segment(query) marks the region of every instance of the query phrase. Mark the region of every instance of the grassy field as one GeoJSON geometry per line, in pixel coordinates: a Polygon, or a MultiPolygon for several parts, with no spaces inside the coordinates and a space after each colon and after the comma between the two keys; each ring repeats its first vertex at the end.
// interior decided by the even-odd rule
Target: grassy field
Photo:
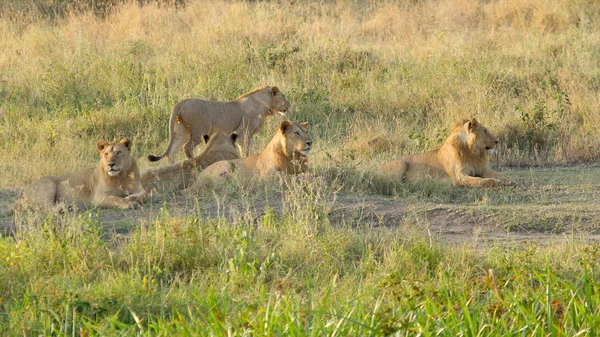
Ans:
{"type": "MultiPolygon", "coordinates": [[[[293,1],[164,1],[121,4],[118,0],[93,1],[10,0],[0,3],[0,171],[0,334],[13,336],[180,335],[382,335],[415,336],[598,335],[599,284],[600,168],[597,163],[600,152],[600,34],[600,3],[591,0],[293,1]],[[142,169],[156,166],[144,160],[146,154],[162,152],[167,143],[167,120],[173,104],[187,97],[230,100],[261,85],[278,85],[292,104],[289,119],[310,122],[314,145],[309,175],[255,182],[237,181],[204,184],[200,190],[155,198],[138,211],[90,210],[57,215],[9,213],[19,188],[35,179],[96,165],[98,140],[126,136],[133,139],[133,153],[142,169]],[[453,187],[447,182],[390,183],[373,176],[377,166],[391,158],[438,147],[457,119],[476,117],[502,140],[491,162],[518,187],[477,190],[453,187]]],[[[273,117],[256,137],[256,152],[267,143],[278,120],[273,117]]]]}
{"type": "MultiPolygon", "coordinates": [[[[207,186],[196,193],[182,193],[147,203],[142,211],[94,210],[58,215],[18,214],[13,218],[1,218],[14,224],[13,235],[0,239],[0,331],[5,335],[157,335],[162,336],[185,335],[317,335],[480,336],[533,335],[597,335],[600,324],[597,313],[600,247],[598,243],[600,166],[503,170],[504,175],[520,183],[517,188],[487,189],[456,188],[446,182],[388,185],[385,193],[378,189],[376,182],[357,184],[341,176],[334,185],[324,183],[325,173],[245,184],[235,180],[207,186]],[[336,187],[343,179],[347,184],[345,188],[336,187]]],[[[18,193],[10,191],[7,199],[14,200],[18,193]]]]}

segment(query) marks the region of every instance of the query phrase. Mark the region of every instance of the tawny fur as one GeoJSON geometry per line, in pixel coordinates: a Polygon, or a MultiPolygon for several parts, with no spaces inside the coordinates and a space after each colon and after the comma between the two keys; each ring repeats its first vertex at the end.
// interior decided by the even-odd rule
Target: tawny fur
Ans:
{"type": "Polygon", "coordinates": [[[227,102],[217,101],[208,101],[200,99],[186,99],[176,104],[172,111],[169,123],[169,130],[170,138],[167,148],[161,156],[149,155],[148,160],[157,161],[167,156],[172,165],[179,149],[186,141],[185,150],[187,158],[193,158],[193,148],[201,142],[203,135],[211,135],[217,132],[223,132],[227,134],[236,133],[246,156],[252,143],[252,137],[264,124],[266,117],[270,116],[277,112],[284,114],[289,107],[289,103],[282,92],[276,87],[265,86],[243,95],[232,101],[227,102]]]}
{"type": "Polygon", "coordinates": [[[474,120],[462,120],[456,124],[453,131],[444,143],[440,149],[424,153],[407,156],[387,163],[381,166],[379,171],[382,176],[397,180],[413,180],[424,177],[437,179],[450,178],[454,185],[473,187],[494,187],[507,184],[513,184],[513,182],[489,168],[487,153],[494,150],[498,139],[490,133],[486,128],[474,120]]]}
{"type": "Polygon", "coordinates": [[[141,172],[141,179],[142,187],[147,191],[153,193],[162,193],[179,190],[189,187],[194,175],[201,170],[218,161],[236,159],[241,157],[235,143],[237,137],[236,133],[229,135],[219,132],[211,137],[203,153],[193,158],[172,165],[146,170],[141,172]]]}
{"type": "Polygon", "coordinates": [[[308,168],[308,154],[312,146],[312,142],[307,130],[308,123],[296,123],[289,121],[283,121],[276,130],[275,134],[271,141],[263,151],[259,154],[239,159],[218,162],[206,168],[199,176],[217,179],[228,175],[235,171],[263,177],[278,172],[282,172],[288,174],[296,174],[306,172],[308,168]]]}
{"type": "Polygon", "coordinates": [[[98,166],[73,173],[56,176],[44,177],[34,182],[24,189],[23,195],[19,203],[20,207],[31,207],[49,210],[61,205],[72,205],[79,206],[89,204],[105,207],[128,209],[136,207],[147,198],[147,192],[141,187],[140,174],[135,159],[130,156],[131,141],[125,137],[120,142],[115,141],[111,142],[101,141],[96,144],[100,154],[100,160],[98,166]]]}

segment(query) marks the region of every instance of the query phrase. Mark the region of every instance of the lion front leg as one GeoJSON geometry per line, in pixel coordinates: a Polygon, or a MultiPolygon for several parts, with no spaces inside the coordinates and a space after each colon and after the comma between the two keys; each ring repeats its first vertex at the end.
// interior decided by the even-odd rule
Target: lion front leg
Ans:
{"type": "Polygon", "coordinates": [[[453,180],[454,184],[456,185],[468,187],[497,187],[502,185],[504,183],[500,179],[492,178],[484,178],[469,176],[464,174],[460,174],[457,179],[453,180]]]}
{"type": "Polygon", "coordinates": [[[132,171],[130,175],[131,179],[132,179],[133,185],[131,189],[133,191],[129,195],[124,198],[126,200],[141,203],[145,202],[148,198],[148,192],[142,187],[140,175],[139,171],[136,166],[132,171]]]}
{"type": "Polygon", "coordinates": [[[237,139],[240,139],[240,144],[242,148],[242,155],[245,157],[249,156],[250,150],[253,147],[254,143],[252,138],[255,133],[259,130],[263,123],[263,118],[258,117],[248,122],[243,121],[236,131],[235,131],[238,135],[237,139]]]}
{"type": "Polygon", "coordinates": [[[141,203],[145,202],[148,198],[148,192],[142,189],[142,190],[135,193],[129,195],[124,198],[126,200],[130,200],[135,201],[139,203],[141,203]]]}
{"type": "Polygon", "coordinates": [[[500,180],[504,185],[508,185],[513,186],[517,184],[513,181],[509,179],[504,177],[497,172],[491,169],[489,169],[485,172],[484,177],[487,178],[492,178],[500,180]]]}
{"type": "Polygon", "coordinates": [[[125,210],[128,209],[134,209],[140,206],[140,205],[137,201],[129,199],[117,197],[112,195],[95,199],[95,204],[102,207],[113,208],[117,208],[125,210]]]}

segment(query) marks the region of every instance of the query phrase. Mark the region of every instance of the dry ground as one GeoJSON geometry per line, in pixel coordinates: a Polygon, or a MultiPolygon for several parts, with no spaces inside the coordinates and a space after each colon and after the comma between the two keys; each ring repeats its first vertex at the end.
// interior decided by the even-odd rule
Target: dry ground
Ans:
{"type": "MultiPolygon", "coordinates": [[[[507,241],[533,241],[546,243],[575,238],[600,242],[600,165],[545,168],[518,168],[502,170],[504,174],[519,183],[517,188],[483,189],[477,190],[453,187],[447,181],[430,185],[413,185],[411,190],[399,190],[389,196],[373,193],[357,193],[344,190],[326,197],[331,206],[328,216],[330,221],[336,225],[365,226],[375,229],[400,226],[409,231],[416,231],[446,243],[464,243],[483,248],[488,242],[507,241]]],[[[277,214],[283,213],[285,200],[278,191],[266,196],[255,196],[241,197],[220,192],[217,185],[215,189],[199,196],[179,193],[166,197],[156,198],[139,210],[127,211],[99,209],[90,212],[103,225],[105,236],[124,235],[142,223],[149,223],[167,209],[172,216],[183,217],[199,215],[206,218],[216,218],[224,216],[232,221],[243,219],[259,222],[266,212],[272,210],[277,214]]],[[[7,236],[18,227],[20,217],[9,214],[10,207],[19,195],[19,190],[1,190],[0,195],[0,229],[7,236]]]]}

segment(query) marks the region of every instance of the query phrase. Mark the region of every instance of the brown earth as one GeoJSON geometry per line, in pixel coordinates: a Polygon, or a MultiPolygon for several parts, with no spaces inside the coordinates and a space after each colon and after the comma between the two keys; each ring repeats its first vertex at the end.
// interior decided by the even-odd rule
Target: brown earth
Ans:
{"type": "MultiPolygon", "coordinates": [[[[585,181],[582,189],[573,184],[562,188],[551,182],[545,185],[529,186],[513,193],[526,201],[500,202],[490,205],[483,202],[435,202],[377,195],[360,195],[342,192],[330,198],[329,219],[336,226],[358,226],[374,229],[401,227],[407,230],[420,232],[424,235],[448,244],[467,244],[482,248],[489,242],[527,242],[548,243],[576,238],[600,242],[600,193],[585,181]]],[[[258,222],[268,208],[280,214],[284,209],[281,195],[270,197],[269,201],[259,198],[244,201],[236,200],[223,204],[214,200],[202,200],[198,202],[193,198],[180,194],[175,194],[168,198],[153,200],[140,209],[128,211],[97,208],[98,220],[107,236],[116,235],[125,235],[142,222],[150,222],[159,215],[162,207],[167,207],[171,214],[184,217],[200,214],[204,218],[212,219],[223,216],[235,221],[241,217],[252,217],[252,221],[258,222]]],[[[16,229],[16,219],[10,208],[19,195],[19,190],[0,190],[0,234],[11,235],[16,229]]],[[[592,167],[594,174],[600,174],[600,167],[592,167]]],[[[514,196],[508,192],[507,200],[514,196]]]]}

